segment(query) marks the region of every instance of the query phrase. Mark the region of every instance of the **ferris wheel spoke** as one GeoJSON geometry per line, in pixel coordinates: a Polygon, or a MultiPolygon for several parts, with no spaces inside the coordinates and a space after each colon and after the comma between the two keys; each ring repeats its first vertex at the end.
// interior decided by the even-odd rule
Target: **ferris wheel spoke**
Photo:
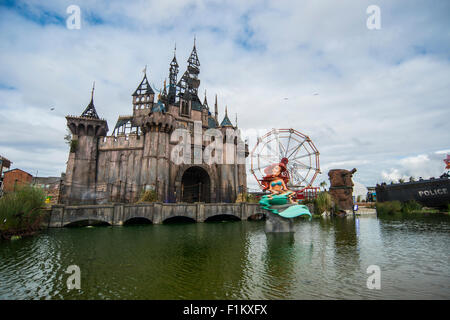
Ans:
{"type": "Polygon", "coordinates": [[[294,161],[299,159],[311,156],[311,154],[307,153],[309,154],[307,154],[300,156],[299,156],[295,158],[290,160],[290,161],[294,161]]]}
{"type": "Polygon", "coordinates": [[[270,145],[269,142],[274,141],[272,140],[267,142],[266,141],[265,145],[268,151],[271,151],[273,155],[277,155],[280,153],[275,151],[274,151],[270,145]]]}
{"type": "Polygon", "coordinates": [[[290,142],[292,137],[292,132],[290,132],[288,139],[287,145],[284,156],[287,157],[287,153],[289,149],[290,142]]]}
{"type": "Polygon", "coordinates": [[[300,149],[306,141],[306,139],[305,139],[297,146],[296,146],[294,150],[287,158],[290,158],[294,153],[296,154],[300,149]]]}
{"type": "Polygon", "coordinates": [[[283,145],[280,140],[280,138],[277,132],[276,136],[276,140],[278,144],[279,152],[279,154],[284,153],[285,153],[285,150],[283,145]]]}

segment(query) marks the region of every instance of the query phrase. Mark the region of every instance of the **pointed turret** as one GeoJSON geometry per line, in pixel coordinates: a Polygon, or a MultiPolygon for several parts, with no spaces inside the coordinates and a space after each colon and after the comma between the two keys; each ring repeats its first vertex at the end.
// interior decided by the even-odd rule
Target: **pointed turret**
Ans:
{"type": "Polygon", "coordinates": [[[197,53],[196,48],[195,41],[194,37],[194,44],[193,49],[187,61],[188,63],[187,69],[181,78],[177,85],[179,88],[179,97],[185,100],[190,100],[198,102],[199,105],[201,105],[201,102],[198,97],[198,89],[200,84],[200,80],[198,79],[198,75],[200,72],[200,64],[197,53]]]}
{"type": "Polygon", "coordinates": [[[200,68],[200,63],[198,57],[196,49],[195,36],[194,39],[194,45],[191,53],[190,56],[187,61],[188,63],[188,70],[190,74],[194,74],[198,75],[200,71],[199,66],[200,68]]]}
{"type": "Polygon", "coordinates": [[[215,96],[215,105],[214,118],[217,124],[218,124],[218,106],[217,97],[217,93],[215,96]]]}
{"type": "Polygon", "coordinates": [[[174,56],[170,64],[169,73],[169,86],[168,99],[169,103],[174,104],[175,102],[176,96],[177,76],[177,75],[179,71],[179,66],[176,59],[176,46],[175,44],[174,52],[174,56]]]}
{"type": "Polygon", "coordinates": [[[207,101],[206,88],[205,90],[205,94],[204,99],[203,106],[209,109],[208,102],[207,101]]]}
{"type": "Polygon", "coordinates": [[[221,127],[233,127],[232,123],[231,122],[228,117],[227,110],[227,105],[225,109],[225,114],[224,118],[221,123],[221,127]]]}
{"type": "Polygon", "coordinates": [[[81,115],[81,117],[93,118],[94,119],[99,119],[99,117],[97,113],[93,102],[93,98],[95,87],[95,81],[94,81],[91,93],[91,98],[90,102],[86,108],[81,115]]]}
{"type": "Polygon", "coordinates": [[[146,72],[147,66],[143,69],[144,76],[141,82],[133,94],[132,93],[133,99],[133,103],[134,109],[137,109],[150,108],[154,101],[154,92],[149,83],[147,77],[146,72]]]}

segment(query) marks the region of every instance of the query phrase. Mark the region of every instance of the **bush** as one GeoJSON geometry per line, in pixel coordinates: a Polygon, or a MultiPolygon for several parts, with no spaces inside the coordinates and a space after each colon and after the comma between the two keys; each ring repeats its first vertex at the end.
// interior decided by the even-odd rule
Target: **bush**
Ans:
{"type": "Polygon", "coordinates": [[[45,202],[45,194],[42,189],[30,186],[21,186],[14,192],[6,194],[0,200],[0,232],[3,238],[15,234],[19,234],[39,229],[39,225],[42,217],[41,210],[44,206],[45,202]]]}
{"type": "Polygon", "coordinates": [[[415,211],[421,211],[423,206],[414,200],[410,200],[402,204],[402,212],[407,213],[411,213],[415,211]]]}
{"type": "Polygon", "coordinates": [[[387,214],[392,214],[397,213],[402,211],[402,205],[400,201],[388,201],[386,202],[377,202],[376,207],[377,213],[382,215],[387,214]]]}
{"type": "Polygon", "coordinates": [[[72,140],[70,143],[70,153],[72,153],[76,152],[76,151],[78,147],[78,140],[72,140]]]}
{"type": "Polygon", "coordinates": [[[333,207],[333,203],[331,195],[328,192],[324,191],[325,192],[320,192],[317,197],[314,201],[314,208],[315,214],[321,214],[325,211],[331,212],[329,211],[331,211],[333,207]]]}
{"type": "Polygon", "coordinates": [[[143,191],[140,198],[138,202],[157,202],[158,200],[158,196],[155,190],[146,190],[148,191],[143,191]]]}

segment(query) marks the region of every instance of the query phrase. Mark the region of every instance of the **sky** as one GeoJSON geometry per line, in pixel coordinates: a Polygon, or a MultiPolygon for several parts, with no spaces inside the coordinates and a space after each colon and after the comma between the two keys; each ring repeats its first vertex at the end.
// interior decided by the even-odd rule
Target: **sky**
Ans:
{"type": "MultiPolygon", "coordinates": [[[[0,154],[13,162],[12,168],[20,168],[37,176],[58,176],[65,171],[69,148],[65,141],[67,115],[80,115],[89,103],[92,85],[95,80],[95,106],[99,115],[107,120],[111,133],[118,116],[132,113],[131,95],[141,81],[143,68],[147,64],[147,76],[154,89],[158,91],[166,77],[175,46],[182,76],[195,38],[200,64],[200,99],[203,100],[205,88],[210,106],[218,94],[220,122],[226,105],[233,124],[237,113],[240,129],[268,130],[272,128],[293,128],[311,137],[320,154],[321,172],[315,182],[328,181],[328,169],[357,169],[353,179],[364,186],[401,179],[438,176],[444,172],[444,159],[450,151],[449,131],[450,107],[450,2],[445,0],[350,1],[344,0],[258,1],[254,0],[208,1],[193,0],[137,1],[36,1],[0,1],[0,154]],[[80,9],[80,29],[67,28],[67,7],[77,5],[80,9]],[[380,10],[380,29],[368,29],[367,21],[373,14],[366,9],[375,4],[380,10]]],[[[248,174],[248,185],[254,185],[253,177],[248,174]]]]}

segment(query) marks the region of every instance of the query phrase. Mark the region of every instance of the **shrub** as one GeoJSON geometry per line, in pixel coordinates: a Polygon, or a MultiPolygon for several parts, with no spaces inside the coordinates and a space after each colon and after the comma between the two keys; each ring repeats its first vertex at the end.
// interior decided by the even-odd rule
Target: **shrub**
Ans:
{"type": "Polygon", "coordinates": [[[158,200],[158,196],[155,190],[146,190],[141,193],[141,196],[138,202],[157,202],[158,200]]]}
{"type": "Polygon", "coordinates": [[[376,207],[377,213],[382,215],[387,214],[392,214],[397,213],[402,211],[402,205],[400,201],[388,201],[386,202],[377,202],[376,207]]]}
{"type": "Polygon", "coordinates": [[[30,186],[20,186],[15,192],[9,193],[0,199],[0,232],[2,236],[30,231],[38,229],[41,217],[41,208],[43,208],[45,203],[45,194],[42,189],[30,186]]]}
{"type": "Polygon", "coordinates": [[[316,214],[321,214],[325,211],[331,211],[333,207],[333,203],[331,195],[328,192],[324,191],[325,192],[320,192],[317,197],[314,201],[314,210],[316,214]]]}
{"type": "Polygon", "coordinates": [[[72,153],[76,152],[76,151],[78,147],[78,140],[72,140],[70,143],[70,153],[72,153]]]}
{"type": "Polygon", "coordinates": [[[415,201],[415,200],[411,200],[402,204],[402,212],[407,213],[411,213],[415,211],[419,211],[422,210],[422,205],[415,201]]]}
{"type": "Polygon", "coordinates": [[[247,194],[247,195],[246,199],[248,203],[259,203],[259,199],[260,200],[255,194],[247,194]]]}

